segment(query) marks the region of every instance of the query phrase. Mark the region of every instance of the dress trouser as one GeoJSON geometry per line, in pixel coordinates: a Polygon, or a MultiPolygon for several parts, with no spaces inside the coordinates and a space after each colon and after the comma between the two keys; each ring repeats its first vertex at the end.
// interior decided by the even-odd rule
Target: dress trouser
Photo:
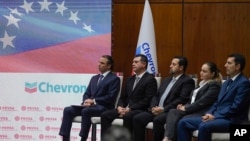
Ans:
{"type": "Polygon", "coordinates": [[[145,141],[145,128],[148,123],[152,121],[153,121],[153,133],[154,141],[162,141],[164,133],[164,126],[166,119],[166,113],[162,113],[159,115],[155,116],[150,112],[144,112],[135,116],[133,124],[134,126],[134,134],[133,132],[134,140],[137,141],[145,141]]]}
{"type": "Polygon", "coordinates": [[[229,132],[230,120],[221,119],[217,119],[204,122],[201,120],[201,116],[196,116],[198,117],[185,117],[181,119],[178,123],[178,141],[191,141],[192,137],[192,132],[195,130],[199,130],[198,136],[198,140],[201,141],[211,141],[211,137],[213,132],[229,132]]]}
{"type": "Polygon", "coordinates": [[[186,112],[179,110],[175,109],[171,109],[168,113],[168,114],[166,118],[165,131],[164,136],[168,137],[168,139],[172,141],[176,141],[177,139],[177,124],[180,119],[185,115],[186,115],[186,112]]]}
{"type": "Polygon", "coordinates": [[[145,141],[145,128],[148,123],[152,121],[153,121],[154,115],[150,112],[143,112],[138,114],[134,117],[133,122],[133,129],[134,127],[133,135],[134,141],[145,141]]]}
{"type": "Polygon", "coordinates": [[[73,118],[76,116],[81,115],[82,117],[81,130],[79,134],[82,138],[82,140],[87,140],[90,127],[91,127],[91,117],[96,116],[100,116],[100,114],[106,109],[102,106],[100,106],[96,105],[96,106],[84,108],[82,107],[75,107],[69,106],[71,107],[66,107],[63,112],[63,117],[61,126],[59,134],[60,135],[64,137],[70,137],[70,133],[72,125],[73,118]]]}
{"type": "MultiPolygon", "coordinates": [[[[101,136],[103,136],[107,130],[111,125],[114,119],[119,118],[119,115],[116,109],[112,110],[110,110],[106,111],[101,114],[101,136]]],[[[123,126],[129,130],[132,135],[133,129],[133,119],[136,114],[137,116],[137,114],[142,112],[142,110],[134,110],[127,113],[123,118],[122,116],[123,122],[123,126]]]]}
{"type": "Polygon", "coordinates": [[[167,114],[169,113],[163,112],[165,113],[161,113],[161,114],[156,116],[153,120],[153,133],[154,141],[162,141],[162,140],[164,136],[164,127],[166,120],[167,114]]]}

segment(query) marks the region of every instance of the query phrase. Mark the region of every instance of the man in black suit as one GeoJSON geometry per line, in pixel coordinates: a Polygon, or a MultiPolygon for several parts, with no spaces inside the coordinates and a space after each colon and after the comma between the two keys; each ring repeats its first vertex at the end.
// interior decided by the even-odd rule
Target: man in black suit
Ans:
{"type": "Polygon", "coordinates": [[[96,75],[94,75],[91,79],[86,91],[83,96],[83,100],[82,101],[81,106],[77,107],[71,106],[65,108],[63,112],[63,117],[61,126],[59,134],[63,137],[63,141],[69,141],[70,139],[70,132],[72,125],[72,121],[75,116],[81,115],[82,117],[81,130],[79,134],[81,137],[81,141],[86,141],[88,136],[89,131],[91,124],[91,117],[97,116],[101,116],[99,115],[106,110],[109,110],[114,108],[116,98],[119,92],[120,86],[120,80],[112,71],[114,62],[111,56],[107,55],[103,55],[100,59],[98,67],[100,72],[100,74],[96,75]]]}
{"type": "Polygon", "coordinates": [[[146,111],[149,106],[150,102],[151,99],[156,92],[157,90],[157,84],[156,80],[153,75],[149,74],[146,70],[147,70],[148,60],[146,56],[144,55],[139,54],[134,57],[132,66],[135,73],[136,74],[132,76],[127,79],[126,82],[124,90],[118,102],[117,108],[115,109],[106,111],[101,114],[101,135],[103,136],[105,132],[111,125],[112,121],[116,118],[122,118],[124,122],[123,121],[123,126],[129,130],[131,133],[133,129],[132,123],[133,119],[133,117],[137,114],[146,111]]]}
{"type": "Polygon", "coordinates": [[[156,95],[152,98],[149,110],[141,113],[135,116],[133,122],[133,126],[134,130],[133,135],[135,141],[145,141],[145,128],[148,123],[152,121],[153,121],[153,131],[154,141],[160,141],[163,139],[164,133],[164,126],[166,119],[167,114],[170,109],[175,108],[179,103],[185,104],[188,100],[192,90],[195,88],[195,84],[193,79],[187,75],[185,73],[188,63],[187,59],[184,57],[179,56],[175,56],[172,60],[171,64],[170,65],[170,72],[171,76],[164,79],[161,84],[156,95]]]}

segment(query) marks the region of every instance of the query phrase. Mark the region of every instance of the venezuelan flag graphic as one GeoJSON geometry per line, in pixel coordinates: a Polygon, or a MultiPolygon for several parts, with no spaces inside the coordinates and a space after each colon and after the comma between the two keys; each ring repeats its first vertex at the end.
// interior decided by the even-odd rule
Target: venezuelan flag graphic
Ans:
{"type": "Polygon", "coordinates": [[[96,67],[100,56],[104,54],[111,54],[111,0],[10,0],[0,0],[0,62],[1,72],[35,72],[70,73],[95,73],[98,71],[96,67]]]}

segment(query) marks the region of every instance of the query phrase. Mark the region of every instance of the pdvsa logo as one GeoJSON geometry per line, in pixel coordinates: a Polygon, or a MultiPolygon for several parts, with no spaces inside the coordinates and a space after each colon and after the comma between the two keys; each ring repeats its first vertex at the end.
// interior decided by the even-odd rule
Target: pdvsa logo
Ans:
{"type": "Polygon", "coordinates": [[[49,140],[58,140],[56,135],[50,135],[44,134],[40,134],[39,137],[40,140],[44,140],[43,139],[48,141],[49,140]]]}
{"type": "Polygon", "coordinates": [[[85,92],[86,90],[86,85],[68,84],[70,85],[64,84],[54,84],[47,82],[25,82],[25,92],[26,92],[31,94],[36,92],[43,93],[64,93],[81,94],[85,92]]]}
{"type": "Polygon", "coordinates": [[[42,116],[38,119],[42,122],[53,122],[58,121],[56,117],[46,117],[42,116]]]}
{"type": "Polygon", "coordinates": [[[64,108],[60,107],[59,107],[45,106],[47,107],[45,108],[47,112],[48,111],[55,112],[59,112],[63,111],[64,108]]]}
{"type": "Polygon", "coordinates": [[[48,131],[59,132],[60,128],[59,127],[47,126],[46,125],[45,130],[48,131]]]}
{"type": "Polygon", "coordinates": [[[0,110],[5,111],[16,111],[15,107],[13,106],[3,106],[1,107],[0,105],[0,110]]]}
{"type": "Polygon", "coordinates": [[[21,109],[23,111],[29,111],[36,112],[40,112],[43,110],[40,110],[38,106],[22,106],[21,109]]]}
{"type": "Polygon", "coordinates": [[[1,122],[8,121],[10,121],[7,116],[1,116],[0,119],[1,122]]]}
{"type": "Polygon", "coordinates": [[[32,117],[24,117],[20,116],[22,117],[18,116],[15,116],[15,121],[28,122],[35,122],[32,117]]]}
{"type": "Polygon", "coordinates": [[[33,136],[30,134],[15,134],[14,137],[15,139],[26,140],[24,141],[30,140],[34,140],[33,136]]]}
{"type": "Polygon", "coordinates": [[[6,134],[0,134],[0,140],[5,140],[9,139],[8,135],[6,134]]]}
{"type": "Polygon", "coordinates": [[[0,126],[0,129],[3,131],[15,131],[16,129],[12,126],[0,126]]]}
{"type": "Polygon", "coordinates": [[[39,127],[37,126],[27,126],[23,125],[20,127],[22,131],[40,131],[39,127]]]}

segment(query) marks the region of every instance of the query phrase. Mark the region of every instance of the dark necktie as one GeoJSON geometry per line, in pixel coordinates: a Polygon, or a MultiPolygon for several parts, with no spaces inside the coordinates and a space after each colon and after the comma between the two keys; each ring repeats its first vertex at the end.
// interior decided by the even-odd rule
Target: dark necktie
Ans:
{"type": "Polygon", "coordinates": [[[229,89],[231,84],[232,84],[233,80],[231,79],[230,78],[226,88],[228,90],[229,89]]]}
{"type": "Polygon", "coordinates": [[[104,76],[102,75],[100,75],[98,80],[97,85],[97,87],[102,80],[104,76]]]}

